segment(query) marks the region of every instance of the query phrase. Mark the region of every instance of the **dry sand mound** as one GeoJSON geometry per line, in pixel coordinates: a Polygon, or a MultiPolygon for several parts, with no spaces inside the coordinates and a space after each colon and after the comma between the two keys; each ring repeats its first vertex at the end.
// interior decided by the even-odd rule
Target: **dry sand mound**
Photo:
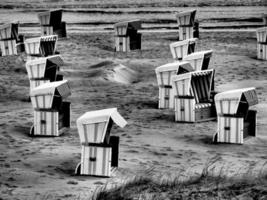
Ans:
{"type": "Polygon", "coordinates": [[[137,81],[137,73],[133,70],[121,64],[116,63],[112,61],[105,61],[89,67],[91,77],[99,78],[102,79],[110,81],[115,82],[126,84],[129,84],[137,81]]]}

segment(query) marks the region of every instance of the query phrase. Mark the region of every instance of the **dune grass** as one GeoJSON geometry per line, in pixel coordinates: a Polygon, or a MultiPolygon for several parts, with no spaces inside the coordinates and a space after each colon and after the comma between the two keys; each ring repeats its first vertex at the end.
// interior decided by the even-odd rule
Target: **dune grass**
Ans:
{"type": "Polygon", "coordinates": [[[222,200],[235,199],[241,200],[245,199],[262,200],[267,199],[267,174],[264,170],[267,165],[264,165],[263,171],[259,172],[256,176],[251,172],[244,174],[240,177],[226,177],[221,174],[213,176],[207,165],[198,177],[192,177],[185,181],[181,181],[178,176],[172,180],[158,180],[145,176],[139,176],[128,182],[122,185],[115,186],[108,190],[106,185],[97,189],[93,196],[93,200],[167,200],[204,200],[218,199],[222,200]]]}

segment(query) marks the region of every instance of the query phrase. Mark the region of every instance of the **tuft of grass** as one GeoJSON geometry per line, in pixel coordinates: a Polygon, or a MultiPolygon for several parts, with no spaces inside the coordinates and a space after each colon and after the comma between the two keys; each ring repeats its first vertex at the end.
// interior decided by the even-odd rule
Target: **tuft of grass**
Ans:
{"type": "MultiPolygon", "coordinates": [[[[114,200],[163,200],[202,199],[260,199],[258,200],[267,199],[267,173],[263,170],[256,175],[251,172],[246,173],[239,177],[234,177],[230,178],[223,175],[223,168],[218,175],[214,175],[212,166],[217,160],[217,158],[212,158],[207,163],[203,169],[202,173],[198,176],[192,177],[185,181],[181,181],[178,176],[172,180],[164,178],[160,179],[158,177],[156,180],[147,176],[137,176],[133,179],[121,185],[114,186],[110,189],[107,189],[107,185],[99,188],[94,192],[93,199],[96,200],[107,200],[105,199],[114,200]]],[[[266,167],[265,163],[262,168],[266,167]]]]}

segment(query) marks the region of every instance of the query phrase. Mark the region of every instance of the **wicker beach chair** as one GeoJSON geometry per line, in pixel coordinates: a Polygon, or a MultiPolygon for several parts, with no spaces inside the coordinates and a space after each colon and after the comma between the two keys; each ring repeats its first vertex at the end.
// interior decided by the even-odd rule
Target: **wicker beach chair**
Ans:
{"type": "Polygon", "coordinates": [[[214,142],[231,143],[243,144],[245,138],[249,136],[256,136],[256,110],[250,110],[249,107],[257,104],[258,100],[255,88],[244,88],[242,89],[232,90],[220,93],[215,95],[215,99],[216,109],[218,117],[218,129],[214,136],[214,142]]]}
{"type": "Polygon", "coordinates": [[[76,174],[109,177],[114,169],[118,166],[119,139],[120,137],[110,136],[110,131],[114,121],[119,127],[123,128],[127,123],[122,116],[118,113],[117,108],[111,108],[109,109],[99,110],[95,111],[87,112],[79,118],[77,120],[77,125],[81,143],[82,144],[81,161],[77,166],[75,170],[76,174]]]}
{"type": "Polygon", "coordinates": [[[180,122],[199,122],[203,121],[214,120],[216,117],[215,107],[213,99],[211,99],[211,94],[212,82],[214,74],[214,70],[213,69],[209,70],[197,71],[189,72],[184,74],[173,76],[172,81],[174,93],[174,103],[175,117],[175,121],[180,122]]]}
{"type": "Polygon", "coordinates": [[[31,99],[32,105],[34,109],[34,124],[30,131],[30,135],[53,136],[59,136],[69,127],[70,123],[70,102],[64,100],[71,94],[67,79],[62,81],[58,81],[50,83],[46,83],[39,86],[31,90],[31,99]]]}

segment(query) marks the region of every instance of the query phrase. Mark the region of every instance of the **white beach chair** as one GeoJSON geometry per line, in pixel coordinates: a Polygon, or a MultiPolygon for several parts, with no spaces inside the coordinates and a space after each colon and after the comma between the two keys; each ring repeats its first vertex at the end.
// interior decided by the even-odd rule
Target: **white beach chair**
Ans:
{"type": "Polygon", "coordinates": [[[17,44],[15,43],[19,42],[18,27],[19,26],[18,22],[13,22],[15,23],[8,23],[0,26],[0,49],[2,56],[15,55],[17,55],[17,44]]]}
{"type": "Polygon", "coordinates": [[[27,60],[30,60],[35,59],[39,57],[44,57],[48,56],[53,55],[56,53],[56,48],[58,37],[57,35],[52,35],[48,36],[44,36],[33,38],[26,39],[24,45],[25,43],[25,49],[27,56],[28,54],[27,60]]]}
{"type": "Polygon", "coordinates": [[[213,101],[211,98],[211,91],[213,78],[214,74],[214,70],[213,69],[209,70],[197,71],[189,72],[184,74],[178,75],[172,77],[172,81],[174,93],[174,103],[175,117],[175,121],[180,122],[198,122],[212,120],[216,118],[215,106],[213,101]]]}
{"type": "Polygon", "coordinates": [[[243,144],[245,138],[249,136],[256,136],[256,110],[249,110],[249,107],[258,103],[258,101],[255,88],[244,88],[242,89],[232,90],[220,93],[215,95],[215,99],[216,109],[218,117],[218,129],[214,136],[214,140],[215,142],[243,144]]]}
{"type": "Polygon", "coordinates": [[[114,24],[115,36],[115,50],[118,51],[126,52],[132,50],[141,49],[141,33],[138,33],[138,30],[141,29],[141,21],[139,20],[130,20],[132,21],[127,21],[121,22],[114,24]]]}
{"type": "Polygon", "coordinates": [[[159,103],[158,107],[160,108],[164,108],[169,109],[174,108],[174,94],[172,86],[171,79],[174,75],[185,73],[193,70],[191,66],[188,62],[181,62],[177,61],[177,62],[170,63],[160,66],[155,69],[157,80],[159,88],[159,103]]]}
{"type": "Polygon", "coordinates": [[[59,74],[59,70],[60,66],[63,66],[64,64],[62,57],[59,55],[52,55],[54,56],[42,57],[34,60],[30,60],[26,62],[26,68],[28,75],[28,76],[30,83],[30,90],[44,83],[58,81],[63,80],[63,75],[59,74]]]}
{"type": "Polygon", "coordinates": [[[30,131],[30,135],[54,136],[58,136],[64,132],[66,128],[70,126],[70,102],[64,100],[71,94],[67,79],[62,81],[58,81],[50,83],[45,83],[31,90],[31,99],[32,105],[34,109],[34,124],[30,131]]]}
{"type": "Polygon", "coordinates": [[[66,37],[66,23],[64,22],[62,22],[62,9],[57,9],[55,10],[47,11],[39,13],[38,16],[39,21],[41,25],[41,34],[42,36],[49,35],[58,35],[58,37],[66,37]]]}
{"type": "Polygon", "coordinates": [[[209,64],[211,56],[213,51],[212,50],[208,50],[206,51],[201,51],[192,53],[188,55],[184,56],[183,61],[186,61],[190,63],[194,70],[198,71],[200,70],[204,70],[208,69],[209,64]]]}
{"type": "Polygon", "coordinates": [[[182,60],[184,56],[188,55],[189,54],[194,53],[195,49],[195,44],[197,40],[197,38],[191,38],[193,39],[189,39],[172,43],[170,44],[170,48],[172,55],[175,60],[182,60]]]}
{"type": "Polygon", "coordinates": [[[263,28],[259,28],[256,30],[257,42],[257,57],[258,59],[267,60],[267,27],[261,27],[263,28]]]}
{"type": "Polygon", "coordinates": [[[118,166],[119,137],[110,136],[110,132],[113,122],[122,128],[127,124],[123,117],[118,113],[117,108],[110,108],[112,109],[107,109],[88,112],[83,115],[77,119],[77,125],[81,143],[82,144],[81,161],[77,166],[75,172],[77,173],[75,174],[100,176],[109,177],[114,169],[118,166]]]}

